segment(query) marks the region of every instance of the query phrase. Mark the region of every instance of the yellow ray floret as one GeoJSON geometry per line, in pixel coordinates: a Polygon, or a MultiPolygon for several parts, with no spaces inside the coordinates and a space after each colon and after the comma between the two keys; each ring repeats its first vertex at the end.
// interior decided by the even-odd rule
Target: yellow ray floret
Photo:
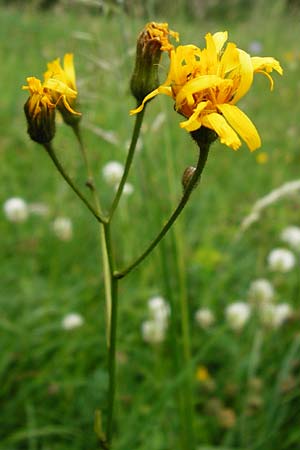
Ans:
{"type": "Polygon", "coordinates": [[[169,52],[170,58],[169,72],[166,81],[160,86],[145,97],[141,105],[129,113],[132,114],[140,113],[146,102],[159,94],[170,96],[175,100],[175,110],[187,119],[180,123],[180,126],[190,132],[204,126],[215,131],[220,138],[221,142],[235,150],[239,148],[241,144],[240,138],[245,142],[251,151],[256,149],[262,144],[259,135],[253,123],[235,104],[248,92],[252,85],[254,73],[262,73],[270,80],[271,90],[273,86],[273,80],[270,74],[274,70],[282,75],[282,69],[279,62],[271,57],[252,57],[246,52],[240,49],[233,43],[229,43],[224,47],[228,37],[227,32],[220,32],[206,35],[206,46],[203,50],[193,45],[179,46],[169,52]]]}

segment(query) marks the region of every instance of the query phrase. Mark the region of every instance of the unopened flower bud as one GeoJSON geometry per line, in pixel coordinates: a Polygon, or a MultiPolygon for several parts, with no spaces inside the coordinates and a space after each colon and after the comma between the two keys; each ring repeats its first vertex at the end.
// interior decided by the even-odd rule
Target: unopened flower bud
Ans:
{"type": "Polygon", "coordinates": [[[159,86],[158,73],[158,68],[162,52],[165,51],[169,51],[173,48],[168,39],[168,35],[170,35],[178,41],[179,37],[177,32],[169,30],[167,23],[158,23],[152,22],[147,24],[139,36],[137,42],[135,67],[132,76],[130,85],[132,94],[136,99],[138,103],[141,103],[145,96],[154,90],[159,86]]]}
{"type": "Polygon", "coordinates": [[[182,185],[184,190],[186,189],[196,169],[196,168],[192,166],[188,166],[184,171],[182,177],[182,185]]]}

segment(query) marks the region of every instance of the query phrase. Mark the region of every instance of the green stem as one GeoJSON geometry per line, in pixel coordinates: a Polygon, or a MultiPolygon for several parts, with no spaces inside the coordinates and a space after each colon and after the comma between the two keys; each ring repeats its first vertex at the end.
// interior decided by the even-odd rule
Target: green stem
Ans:
{"type": "MultiPolygon", "coordinates": [[[[114,263],[112,246],[110,232],[110,224],[100,223],[100,235],[102,254],[106,308],[106,335],[108,351],[108,368],[109,382],[107,398],[107,423],[105,440],[100,440],[100,444],[103,449],[107,450],[111,447],[113,424],[113,417],[115,393],[116,388],[115,375],[116,338],[117,322],[118,286],[118,280],[113,277],[114,263]]],[[[81,136],[79,127],[77,125],[73,130],[78,141],[83,158],[86,167],[88,179],[87,186],[91,189],[96,210],[99,215],[101,212],[100,200],[95,187],[94,179],[92,170],[90,166],[88,157],[81,136]]]]}
{"type": "Polygon", "coordinates": [[[124,186],[126,182],[129,172],[133,159],[141,127],[145,111],[145,107],[141,112],[137,114],[134,128],[131,141],[124,169],[124,172],[116,193],[116,194],[111,207],[109,216],[111,220],[118,205],[123,191],[124,186]]]}
{"type": "Polygon", "coordinates": [[[166,223],[158,234],[153,240],[142,254],[126,268],[120,271],[115,272],[115,277],[121,279],[130,272],[142,262],[154,249],[159,243],[169,230],[176,220],[184,208],[189,199],[194,187],[195,187],[200,178],[202,172],[204,168],[207,158],[209,150],[209,145],[203,145],[200,149],[199,156],[196,169],[187,186],[184,191],[183,195],[179,203],[174,211],[166,223]]]}
{"type": "Polygon", "coordinates": [[[109,449],[111,446],[113,427],[113,419],[116,385],[116,344],[117,322],[118,296],[118,280],[113,275],[114,265],[110,232],[110,225],[108,224],[103,225],[105,246],[107,254],[110,280],[111,304],[110,317],[109,330],[108,353],[108,372],[109,376],[108,397],[107,423],[106,428],[106,438],[109,449]]]}
{"type": "Polygon", "coordinates": [[[76,194],[87,207],[91,212],[97,220],[98,222],[105,223],[107,222],[107,219],[98,213],[81,192],[74,183],[64,169],[60,162],[56,156],[56,155],[51,144],[52,143],[45,143],[44,146],[48,154],[52,160],[54,164],[60,173],[67,183],[76,194]]]}

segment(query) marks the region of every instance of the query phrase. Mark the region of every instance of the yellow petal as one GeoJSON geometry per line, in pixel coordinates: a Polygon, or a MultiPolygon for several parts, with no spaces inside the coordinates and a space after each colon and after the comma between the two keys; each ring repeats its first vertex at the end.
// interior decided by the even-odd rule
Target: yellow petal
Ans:
{"type": "Polygon", "coordinates": [[[213,74],[211,73],[216,73],[217,63],[218,59],[218,55],[215,41],[212,36],[211,33],[207,33],[205,37],[206,41],[206,48],[203,52],[205,55],[207,59],[206,65],[209,70],[208,73],[213,74]]]}
{"type": "Polygon", "coordinates": [[[232,103],[235,103],[242,97],[247,93],[251,86],[253,81],[253,68],[250,55],[243,50],[237,49],[238,51],[240,64],[236,71],[233,71],[232,77],[238,79],[238,84],[237,89],[232,100],[232,103]]]}
{"type": "Polygon", "coordinates": [[[220,142],[230,147],[234,150],[237,150],[241,146],[241,142],[238,136],[235,132],[226,121],[223,116],[217,113],[212,113],[202,117],[202,125],[213,130],[217,133],[220,138],[220,142]]]}
{"type": "Polygon", "coordinates": [[[157,95],[159,94],[159,92],[158,88],[157,88],[147,95],[142,102],[142,103],[138,108],[130,110],[129,114],[132,115],[136,114],[142,111],[144,107],[145,103],[153,98],[157,95]]]}
{"type": "Polygon", "coordinates": [[[180,123],[180,127],[186,129],[186,131],[190,132],[195,130],[201,127],[201,113],[209,103],[207,100],[206,102],[202,102],[198,104],[193,113],[188,120],[184,121],[180,123]]]}
{"type": "Polygon", "coordinates": [[[176,97],[176,109],[179,109],[182,104],[186,103],[191,106],[195,101],[193,96],[197,93],[198,94],[207,89],[217,87],[215,86],[221,85],[224,81],[223,79],[215,75],[204,75],[193,79],[188,82],[181,88],[176,97]]]}
{"type": "Polygon", "coordinates": [[[66,76],[69,82],[69,86],[76,90],[76,83],[75,70],[73,60],[73,54],[71,53],[67,53],[64,57],[64,70],[66,74],[66,76]]]}
{"type": "Polygon", "coordinates": [[[239,57],[239,53],[234,43],[228,43],[219,63],[217,75],[223,78],[232,71],[237,69],[240,63],[239,57]]]}
{"type": "Polygon", "coordinates": [[[66,109],[70,112],[75,115],[81,116],[81,113],[80,112],[76,112],[76,111],[72,109],[67,100],[65,95],[62,95],[61,97],[64,105],[66,109]]]}
{"type": "Polygon", "coordinates": [[[78,93],[74,90],[70,88],[63,82],[57,79],[51,78],[50,78],[45,81],[44,86],[45,87],[54,91],[72,98],[76,98],[77,94],[78,93]]]}
{"type": "Polygon", "coordinates": [[[246,143],[251,151],[255,150],[261,146],[261,142],[260,137],[254,125],[247,115],[242,112],[237,106],[229,104],[217,105],[218,110],[223,114],[225,118],[231,126],[240,136],[246,143]]]}
{"type": "Polygon", "coordinates": [[[273,70],[277,71],[281,76],[283,72],[282,68],[277,60],[271,57],[252,57],[251,59],[253,67],[254,72],[257,73],[261,73],[264,75],[269,79],[270,83],[270,89],[273,90],[274,83],[272,78],[270,74],[273,70]]]}
{"type": "Polygon", "coordinates": [[[219,54],[228,38],[228,32],[227,31],[223,32],[217,32],[212,35],[214,41],[216,50],[218,54],[219,54]]]}
{"type": "Polygon", "coordinates": [[[271,57],[252,57],[251,59],[253,67],[254,72],[258,71],[264,71],[269,73],[273,70],[277,71],[281,76],[283,72],[282,66],[281,68],[279,61],[271,57]]]}

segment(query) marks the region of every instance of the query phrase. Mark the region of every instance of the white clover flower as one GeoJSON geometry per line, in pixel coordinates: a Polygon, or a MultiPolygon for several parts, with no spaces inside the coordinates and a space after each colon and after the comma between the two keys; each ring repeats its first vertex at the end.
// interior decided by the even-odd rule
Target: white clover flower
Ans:
{"type": "Polygon", "coordinates": [[[259,306],[262,304],[271,302],[274,298],[274,294],[275,294],[273,286],[269,280],[262,278],[253,281],[250,285],[248,293],[249,299],[249,301],[257,306],[259,306]]]}
{"type": "Polygon", "coordinates": [[[290,305],[286,303],[282,303],[277,305],[270,304],[263,307],[260,312],[260,318],[262,323],[266,326],[274,328],[278,328],[287,320],[291,317],[293,311],[290,305]]]}
{"type": "Polygon", "coordinates": [[[66,217],[57,217],[53,222],[52,226],[55,234],[58,238],[64,241],[68,241],[72,239],[73,233],[73,227],[72,223],[70,219],[66,217]]]}
{"type": "Polygon", "coordinates": [[[226,307],[225,311],[225,315],[227,322],[230,327],[231,328],[236,331],[240,331],[244,326],[248,320],[250,316],[251,312],[251,308],[250,307],[247,303],[241,301],[230,304],[226,307]]]}
{"type": "Polygon", "coordinates": [[[212,326],[215,321],[215,318],[213,312],[208,308],[199,308],[195,313],[195,319],[198,325],[204,329],[208,329],[211,325],[212,326]]]}
{"type": "Polygon", "coordinates": [[[71,330],[82,326],[84,322],[84,320],[82,316],[80,314],[76,313],[69,313],[63,318],[62,323],[62,328],[66,330],[71,330]]]}
{"type": "Polygon", "coordinates": [[[282,248],[276,248],[272,250],[268,256],[268,263],[270,270],[284,273],[289,271],[294,267],[296,263],[296,259],[294,254],[289,250],[282,248]]]}
{"type": "Polygon", "coordinates": [[[13,197],[5,201],[3,207],[4,213],[7,219],[12,222],[19,223],[26,221],[28,217],[28,208],[27,203],[21,198],[17,197],[13,197]]]}
{"type": "Polygon", "coordinates": [[[289,226],[282,230],[282,231],[280,236],[282,241],[289,245],[295,250],[299,251],[300,249],[300,228],[296,226],[289,226]]]}
{"type": "Polygon", "coordinates": [[[160,321],[154,320],[147,320],[142,323],[141,332],[142,332],[142,336],[144,341],[149,343],[154,344],[163,342],[165,338],[166,330],[165,324],[160,321]]]}
{"type": "Polygon", "coordinates": [[[170,307],[169,305],[164,298],[159,296],[151,297],[148,301],[148,307],[151,319],[156,322],[159,322],[162,326],[166,326],[167,325],[167,321],[170,315],[170,307]]]}
{"type": "Polygon", "coordinates": [[[119,184],[123,175],[124,171],[124,167],[120,162],[116,161],[111,161],[104,165],[102,169],[102,173],[103,177],[108,184],[114,186],[119,184]]]}

